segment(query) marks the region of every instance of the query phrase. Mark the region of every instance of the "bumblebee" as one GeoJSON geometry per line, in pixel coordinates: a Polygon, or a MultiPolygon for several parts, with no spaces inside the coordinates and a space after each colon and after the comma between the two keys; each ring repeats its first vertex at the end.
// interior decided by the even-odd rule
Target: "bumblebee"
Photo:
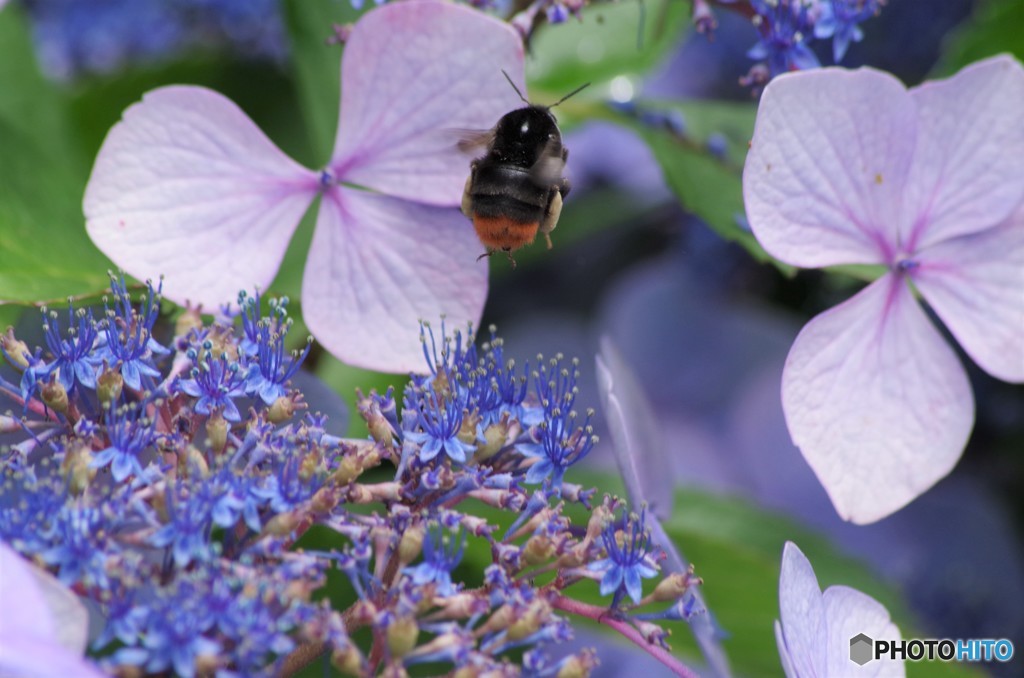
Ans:
{"type": "Polygon", "coordinates": [[[507,74],[502,72],[526,106],[505,114],[491,130],[467,135],[458,145],[464,152],[485,146],[486,153],[470,163],[471,172],[465,184],[461,206],[462,212],[471,219],[478,236],[487,251],[477,259],[491,256],[498,251],[506,252],[514,270],[516,263],[511,253],[534,242],[538,232],[544,235],[549,250],[553,246],[549,235],[556,227],[564,198],[570,191],[570,183],[563,175],[569,151],[563,144],[557,121],[550,109],[584,89],[589,83],[578,88],[551,106],[533,105],[525,98],[507,74]]]}

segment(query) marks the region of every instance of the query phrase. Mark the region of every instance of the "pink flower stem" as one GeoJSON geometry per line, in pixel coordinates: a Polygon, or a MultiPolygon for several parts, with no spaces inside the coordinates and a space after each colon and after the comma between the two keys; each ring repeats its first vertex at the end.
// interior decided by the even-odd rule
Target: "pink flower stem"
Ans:
{"type": "Polygon", "coordinates": [[[627,622],[610,614],[608,608],[594,606],[557,594],[551,600],[552,606],[557,609],[580,616],[588,618],[614,629],[669,668],[674,674],[683,678],[698,678],[698,674],[678,660],[667,650],[660,646],[648,642],[639,631],[627,622]]]}

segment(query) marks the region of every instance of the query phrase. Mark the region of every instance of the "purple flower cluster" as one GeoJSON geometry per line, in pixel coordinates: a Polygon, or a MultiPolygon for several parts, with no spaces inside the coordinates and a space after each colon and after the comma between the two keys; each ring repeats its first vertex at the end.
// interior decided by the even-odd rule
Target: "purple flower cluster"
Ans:
{"type": "Polygon", "coordinates": [[[420,327],[427,369],[409,380],[398,407],[393,392],[358,394],[357,407],[371,434],[367,439],[338,438],[325,432],[325,416],[297,413],[307,406],[291,382],[309,350],[289,353],[287,300],[275,300],[264,315],[260,296],[240,296],[238,313],[205,325],[191,308],[179,315],[171,341],[161,342],[159,286],[134,299],[123,279],[115,276],[99,320],[89,311],[69,309],[65,328],[49,310],[44,313],[46,349],[31,350],[9,329],[0,347],[22,376],[16,385],[0,378],[0,393],[26,414],[18,421],[10,414],[0,458],[0,541],[45,566],[78,596],[94,601],[105,621],[92,647],[102,669],[151,673],[242,675],[290,673],[326,652],[339,669],[356,673],[399,673],[419,663],[438,663],[478,672],[506,670],[516,656],[536,675],[583,674],[597,662],[593,650],[551,660],[546,648],[572,638],[569,615],[616,620],[613,626],[685,675],[688,670],[664,650],[667,632],[653,622],[675,622],[698,581],[690,572],[669,574],[644,598],[641,580],[659,576],[663,554],[643,522],[620,501],[566,481],[565,475],[595,444],[588,414],[576,417],[578,363],[558,357],[520,366],[507,358],[498,336],[477,346],[472,333],[436,336],[429,326],[420,327]],[[569,596],[585,584],[611,599],[607,607],[588,606],[569,596]],[[297,546],[313,525],[332,533],[330,549],[297,546]],[[351,585],[322,596],[331,569],[351,585]],[[372,641],[359,643],[349,636],[364,626],[372,631],[372,641]]]}

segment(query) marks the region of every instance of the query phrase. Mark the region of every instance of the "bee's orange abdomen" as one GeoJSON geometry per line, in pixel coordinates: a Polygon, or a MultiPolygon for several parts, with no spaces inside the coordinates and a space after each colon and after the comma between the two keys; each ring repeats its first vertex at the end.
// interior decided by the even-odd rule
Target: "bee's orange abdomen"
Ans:
{"type": "Polygon", "coordinates": [[[486,247],[492,250],[504,250],[513,251],[533,242],[539,229],[539,222],[520,223],[505,217],[484,217],[475,213],[473,223],[479,238],[486,247]]]}

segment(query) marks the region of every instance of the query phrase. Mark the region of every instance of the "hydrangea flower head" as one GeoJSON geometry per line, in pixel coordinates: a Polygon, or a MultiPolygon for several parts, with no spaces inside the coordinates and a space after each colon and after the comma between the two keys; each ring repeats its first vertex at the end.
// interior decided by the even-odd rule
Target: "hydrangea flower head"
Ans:
{"type": "Polygon", "coordinates": [[[316,338],[342,361],[377,370],[407,372],[420,368],[420,347],[407,330],[420,319],[444,314],[460,323],[479,320],[487,290],[487,264],[475,261],[481,248],[474,232],[457,209],[469,166],[444,131],[452,128],[487,129],[518,102],[517,96],[500,74],[503,68],[521,88],[524,80],[523,46],[512,27],[469,8],[435,0],[422,0],[382,6],[368,13],[355,25],[345,47],[339,132],[327,167],[307,170],[284,155],[237,106],[216,92],[201,87],[175,86],[154,90],[129,109],[107,137],[95,163],[84,200],[88,232],[100,250],[139,279],[164,274],[164,296],[178,302],[190,301],[213,309],[240,289],[267,288],[278,270],[290,237],[315,197],[320,197],[317,225],[305,271],[302,295],[304,318],[316,338]]]}
{"type": "Polygon", "coordinates": [[[946,475],[959,459],[972,428],[975,404],[964,367],[917,303],[912,288],[924,298],[967,353],[989,374],[1010,382],[1024,382],[1024,137],[1024,67],[1010,56],[1000,56],[971,65],[952,78],[908,90],[890,75],[869,69],[850,71],[831,69],[780,76],[764,92],[744,173],[744,196],[750,227],[769,254],[800,268],[864,263],[885,265],[887,272],[851,299],[813,319],[800,333],[790,351],[783,374],[782,399],[789,431],[843,518],[859,523],[873,522],[901,508],[946,475]]]}
{"type": "Polygon", "coordinates": [[[779,586],[780,619],[775,622],[775,633],[781,662],[787,678],[808,678],[814,676],[905,676],[903,662],[889,659],[876,660],[860,666],[850,660],[850,639],[862,633],[876,640],[899,641],[900,631],[892,622],[885,607],[869,596],[859,591],[842,585],[832,586],[822,592],[810,562],[794,543],[788,541],[784,547],[779,586]]]}

